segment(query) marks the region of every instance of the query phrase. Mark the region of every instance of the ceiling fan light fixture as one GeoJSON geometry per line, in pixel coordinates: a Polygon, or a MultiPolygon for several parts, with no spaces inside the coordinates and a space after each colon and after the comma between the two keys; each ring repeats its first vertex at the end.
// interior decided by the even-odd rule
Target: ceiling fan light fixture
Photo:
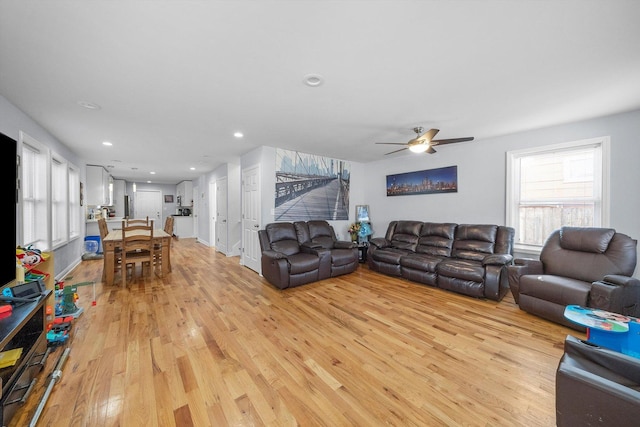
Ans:
{"type": "Polygon", "coordinates": [[[428,150],[429,146],[428,144],[414,144],[416,145],[411,145],[409,148],[409,150],[415,153],[423,153],[428,150]]]}

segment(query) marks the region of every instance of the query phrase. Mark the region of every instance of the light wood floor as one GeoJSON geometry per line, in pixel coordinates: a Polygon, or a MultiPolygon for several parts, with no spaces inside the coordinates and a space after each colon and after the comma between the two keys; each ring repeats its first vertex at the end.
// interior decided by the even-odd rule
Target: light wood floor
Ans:
{"type": "MultiPolygon", "coordinates": [[[[73,325],[70,354],[37,426],[468,426],[555,426],[555,373],[567,334],[585,338],[581,333],[521,312],[509,294],[501,303],[479,300],[371,272],[364,264],[355,273],[283,291],[277,290],[253,271],[239,265],[239,257],[226,257],[192,239],[175,240],[172,251],[173,271],[167,278],[140,278],[123,288],[101,284],[102,260],[83,261],[66,285],[89,280],[97,281],[97,304],[91,307],[92,287],[78,287],[83,314],[73,325]]],[[[12,421],[11,426],[28,426],[38,402],[34,394],[12,421]]],[[[38,381],[41,393],[53,366],[48,366],[38,381]]],[[[59,347],[50,359],[52,365],[64,349],[59,347]]]]}

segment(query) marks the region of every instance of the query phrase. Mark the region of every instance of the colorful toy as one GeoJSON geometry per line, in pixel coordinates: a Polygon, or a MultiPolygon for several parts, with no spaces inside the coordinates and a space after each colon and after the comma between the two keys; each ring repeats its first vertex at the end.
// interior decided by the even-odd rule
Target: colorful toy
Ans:
{"type": "Polygon", "coordinates": [[[51,328],[47,333],[46,337],[49,345],[53,346],[58,345],[65,343],[68,339],[70,335],[71,325],[74,318],[71,316],[63,318],[56,318],[51,328]]]}
{"type": "Polygon", "coordinates": [[[56,284],[55,297],[56,297],[55,312],[56,317],[72,316],[76,319],[84,310],[84,309],[75,305],[79,298],[77,292],[77,288],[81,286],[94,285],[94,300],[92,305],[95,305],[95,282],[83,282],[64,287],[64,282],[59,282],[56,284]]]}

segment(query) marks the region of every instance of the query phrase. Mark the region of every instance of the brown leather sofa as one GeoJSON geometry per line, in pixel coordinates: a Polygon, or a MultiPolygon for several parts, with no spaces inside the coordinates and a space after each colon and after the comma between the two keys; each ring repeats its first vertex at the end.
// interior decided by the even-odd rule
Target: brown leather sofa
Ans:
{"type": "Polygon", "coordinates": [[[508,290],[506,267],[513,259],[514,229],[510,227],[485,224],[469,224],[437,223],[401,220],[390,222],[384,238],[379,237],[371,239],[367,257],[370,269],[376,271],[478,298],[485,298],[500,301],[508,290]]]}
{"type": "Polygon", "coordinates": [[[594,425],[606,427],[637,426],[640,419],[640,359],[594,345],[571,336],[567,336],[564,347],[565,351],[556,372],[556,426],[561,427],[585,426],[594,425]]]}
{"type": "Polygon", "coordinates": [[[358,250],[356,242],[337,240],[334,229],[327,221],[319,220],[293,222],[299,242],[316,250],[321,249],[328,250],[330,254],[330,277],[333,277],[354,272],[357,268],[359,264],[358,250]]]}
{"type": "Polygon", "coordinates": [[[358,265],[358,251],[355,243],[339,241],[335,238],[334,229],[326,221],[292,222],[270,223],[264,229],[258,231],[262,254],[261,258],[262,274],[270,283],[280,289],[289,288],[348,273],[355,271],[358,265]]]}
{"type": "Polygon", "coordinates": [[[584,330],[584,328],[563,317],[566,305],[576,305],[595,308],[636,317],[640,316],[640,281],[631,277],[636,267],[637,255],[637,241],[610,228],[562,227],[551,234],[547,239],[541,251],[539,260],[523,258],[514,260],[514,265],[508,267],[509,285],[515,301],[522,310],[577,330],[584,330]]]}

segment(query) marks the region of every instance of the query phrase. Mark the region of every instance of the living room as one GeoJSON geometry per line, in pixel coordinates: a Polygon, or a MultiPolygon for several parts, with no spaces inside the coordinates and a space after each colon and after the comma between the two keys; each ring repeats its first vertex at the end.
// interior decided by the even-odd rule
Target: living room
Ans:
{"type": "MultiPolygon", "coordinates": [[[[640,195],[635,187],[640,180],[640,169],[636,164],[640,156],[640,145],[637,140],[640,133],[640,109],[638,105],[628,108],[628,98],[638,98],[635,86],[626,92],[624,87],[619,89],[620,104],[616,105],[615,96],[600,99],[603,104],[614,104],[609,114],[578,114],[584,99],[575,95],[560,107],[550,100],[541,104],[547,106],[539,110],[536,115],[523,118],[525,125],[501,130],[499,134],[484,136],[457,126],[458,120],[441,115],[436,122],[424,112],[411,112],[405,116],[405,108],[386,119],[385,123],[378,123],[379,130],[373,126],[363,125],[357,130],[364,136],[353,143],[346,135],[341,139],[342,126],[336,126],[334,145],[354,145],[353,149],[365,152],[376,159],[364,161],[350,159],[351,171],[349,207],[349,219],[330,221],[340,238],[348,239],[347,229],[354,220],[356,205],[369,205],[373,236],[382,236],[389,222],[397,219],[441,222],[501,224],[507,224],[507,182],[509,178],[507,166],[508,153],[515,151],[607,136],[610,141],[610,156],[607,173],[608,207],[606,226],[611,227],[636,239],[640,237],[640,222],[637,217],[640,207],[640,195]],[[458,187],[455,193],[389,197],[386,193],[386,177],[390,175],[456,165],[458,187]],[[474,141],[439,147],[435,155],[404,153],[386,156],[389,147],[376,146],[374,142],[401,142],[412,138],[411,126],[438,126],[446,137],[477,136],[474,141]],[[570,106],[574,106],[576,112],[573,119],[565,119],[570,106]],[[556,119],[562,115],[562,120],[556,119]]],[[[251,293],[263,286],[263,291],[270,303],[288,299],[292,294],[304,300],[298,303],[306,314],[316,298],[313,293],[322,294],[321,300],[328,319],[333,315],[340,317],[340,313],[331,312],[332,298],[328,291],[335,288],[341,289],[336,298],[348,298],[353,289],[348,289],[348,285],[357,286],[375,302],[375,292],[383,293],[385,287],[398,287],[398,291],[391,291],[389,295],[395,305],[412,298],[429,299],[428,311],[438,311],[436,301],[445,306],[458,308],[468,306],[467,310],[473,313],[475,319],[498,312],[506,316],[496,318],[495,323],[501,323],[505,329],[498,332],[508,335],[507,341],[530,340],[536,344],[545,345],[542,358],[546,364],[541,370],[547,377],[557,364],[557,357],[561,352],[561,337],[574,331],[550,324],[520,312],[509,298],[498,305],[488,304],[467,298],[461,298],[423,289],[411,287],[411,291],[407,290],[408,285],[400,280],[379,277],[365,270],[364,266],[354,275],[328,281],[325,285],[314,285],[305,291],[299,290],[290,294],[279,295],[255,272],[237,267],[243,263],[242,258],[235,256],[223,258],[213,250],[215,243],[210,241],[210,213],[208,209],[212,202],[207,188],[221,178],[229,178],[229,222],[233,223],[229,238],[241,248],[244,244],[241,228],[237,225],[242,219],[242,210],[241,184],[243,171],[259,166],[260,172],[260,222],[261,227],[275,220],[273,211],[276,164],[276,148],[293,148],[289,141],[281,144],[278,133],[287,133],[289,123],[283,118],[279,124],[279,132],[266,129],[275,127],[274,123],[262,123],[254,128],[254,135],[264,128],[264,136],[253,140],[252,146],[245,146],[241,154],[226,158],[223,162],[192,177],[194,186],[202,195],[198,223],[198,235],[195,243],[181,242],[174,250],[183,250],[184,254],[173,257],[173,262],[184,265],[174,273],[175,281],[183,292],[189,292],[190,283],[201,283],[208,273],[219,286],[226,280],[243,289],[244,298],[251,298],[252,302],[261,301],[262,296],[251,293]],[[231,278],[225,277],[213,269],[196,264],[194,260],[199,257],[199,249],[205,254],[202,258],[212,265],[229,271],[231,278]],[[527,326],[521,330],[515,327],[528,322],[527,326]],[[374,282],[371,288],[367,288],[367,282],[374,282]],[[543,336],[545,328],[552,331],[543,336]],[[529,335],[538,336],[534,340],[529,335]]],[[[48,128],[34,119],[11,100],[14,89],[0,90],[0,132],[20,141],[20,132],[25,132],[53,151],[63,156],[71,162],[81,167],[81,182],[85,179],[84,167],[88,162],[86,157],[67,145],[65,140],[58,136],[58,128],[48,128]]],[[[73,271],[77,278],[86,278],[91,281],[98,276],[96,263],[81,266],[79,270],[73,270],[79,266],[83,249],[83,240],[78,238],[54,249],[56,262],[55,269],[56,278],[63,278],[73,271]]],[[[501,416],[493,419],[485,407],[477,419],[470,416],[474,409],[464,409],[459,419],[449,414],[438,419],[441,423],[484,424],[506,425],[506,419],[526,426],[526,421],[535,422],[536,404],[532,403],[532,412],[526,416],[510,418],[503,413],[509,412],[507,404],[500,410],[501,416]]],[[[336,411],[331,413],[330,421],[312,417],[306,420],[310,425],[328,425],[338,419],[344,423],[348,416],[343,418],[336,413],[348,413],[347,403],[350,399],[341,400],[336,411]]],[[[141,279],[130,291],[140,295],[145,295],[161,286],[164,281],[157,279],[141,279]]],[[[517,90],[513,90],[512,96],[503,102],[494,123],[500,123],[500,114],[507,115],[509,109],[517,110],[523,101],[517,90]]],[[[370,301],[361,307],[349,320],[358,323],[358,317],[364,313],[381,321],[390,321],[377,311],[383,312],[384,304],[377,306],[373,315],[366,304],[377,304],[370,301]]],[[[242,378],[238,378],[238,383],[229,387],[242,414],[252,413],[251,403],[244,407],[245,401],[241,393],[234,394],[241,386],[242,378]]],[[[101,289],[98,307],[109,304],[109,296],[122,295],[117,289],[101,289]]],[[[169,183],[154,183],[148,184],[138,181],[139,188],[158,189],[166,194],[170,194],[169,183]]],[[[278,420],[284,425],[292,419],[303,420],[304,404],[298,403],[296,416],[290,416],[290,412],[278,420]]],[[[444,322],[452,312],[438,313],[434,320],[424,313],[414,321],[444,322]]],[[[553,386],[553,380],[545,377],[542,386],[552,396],[544,395],[544,404],[552,403],[553,390],[547,389],[553,386]]],[[[420,89],[415,92],[403,92],[399,98],[428,98],[429,94],[420,89]]],[[[508,382],[502,385],[501,393],[510,387],[526,387],[525,381],[532,380],[531,375],[515,385],[508,382]]],[[[318,151],[309,146],[300,145],[301,152],[317,154],[328,154],[324,151],[318,153],[321,144],[316,144],[318,151]]],[[[609,74],[600,78],[607,82],[626,76],[627,70],[620,70],[620,75],[609,74]]],[[[307,367],[319,376],[323,375],[323,370],[307,359],[307,367]]],[[[489,93],[475,101],[480,104],[495,104],[489,93]]],[[[636,66],[638,62],[636,50],[628,52],[630,64],[636,66]]],[[[553,409],[546,408],[541,420],[548,421],[552,419],[553,409]]],[[[473,400],[466,395],[459,403],[450,403],[454,406],[463,406],[473,400]]],[[[383,418],[353,417],[360,422],[374,419],[381,424],[383,418]]],[[[179,304],[183,297],[173,294],[170,304],[179,304]]],[[[341,346],[343,342],[321,344],[322,340],[315,340],[316,345],[341,346]]],[[[421,425],[418,418],[403,419],[408,424],[421,425]]],[[[536,253],[516,252],[516,256],[536,257],[536,253]]],[[[525,356],[526,360],[535,361],[535,350],[525,356]]],[[[597,98],[597,87],[584,98],[597,98]]],[[[114,158],[106,154],[100,162],[106,164],[114,158]]],[[[110,420],[132,420],[136,417],[130,414],[128,418],[113,418],[110,420]]],[[[86,322],[81,330],[95,332],[86,322]]],[[[371,398],[372,405],[380,402],[363,394],[362,399],[371,398]]],[[[235,312],[234,321],[241,322],[241,315],[235,312]]],[[[500,368],[492,367],[491,374],[499,374],[500,368]]],[[[441,59],[434,57],[431,61],[435,67],[441,59]]],[[[179,317],[172,312],[172,321],[180,322],[179,317]]],[[[397,306],[389,315],[399,316],[397,306]]],[[[461,335],[462,325],[456,322],[456,329],[461,335]]],[[[525,406],[516,409],[519,414],[526,412],[525,406]]],[[[426,397],[413,394],[416,402],[426,397]]],[[[266,392],[266,386],[261,392],[274,396],[277,392],[266,392]]],[[[281,318],[292,323],[295,316],[281,318]]],[[[443,410],[444,404],[434,409],[434,413],[443,410]]],[[[215,302],[224,306],[224,296],[215,302]]],[[[419,52],[418,56],[429,56],[429,52],[419,52]]],[[[640,277],[640,270],[636,269],[633,277],[640,277]]],[[[475,362],[474,368],[480,370],[481,363],[475,362]]],[[[464,346],[464,340],[451,345],[464,346]]],[[[408,371],[403,371],[403,378],[409,378],[408,371]]],[[[386,368],[381,364],[374,369],[382,370],[386,368]]],[[[91,315],[91,322],[98,322],[95,316],[91,315]]],[[[120,372],[126,371],[127,367],[119,366],[120,372]]],[[[310,403],[314,408],[313,413],[322,412],[310,403]]],[[[240,298],[235,303],[242,305],[244,301],[240,298]]],[[[491,328],[493,321],[488,321],[486,327],[491,328]]],[[[473,330],[475,334],[482,335],[481,330],[473,330]]],[[[167,403],[167,406],[176,407],[181,405],[167,403]]],[[[367,404],[357,409],[364,412],[367,404]]],[[[400,425],[401,421],[395,419],[391,422],[400,425]]],[[[125,324],[119,323],[117,327],[127,328],[125,324]]],[[[540,61],[548,60],[541,53],[540,61]]],[[[196,296],[189,304],[196,305],[196,296]]],[[[411,310],[420,311],[411,303],[411,310]]],[[[478,400],[471,402],[471,407],[478,404],[478,400]]],[[[259,329],[260,322],[255,322],[254,327],[259,329]]],[[[266,101],[262,108],[270,109],[266,101]]],[[[88,297],[84,289],[80,296],[88,297]]],[[[503,353],[495,357],[510,357],[503,353]]],[[[179,400],[188,398],[181,393],[179,400]]],[[[267,311],[259,313],[268,318],[267,311]]],[[[460,61],[459,66],[464,68],[464,61],[460,61]]],[[[504,351],[515,351],[511,346],[504,351]]],[[[0,22],[9,19],[6,14],[0,22]]],[[[455,386],[463,388],[462,381],[455,386]]],[[[328,76],[327,85],[333,83],[328,76]]],[[[294,402],[293,391],[289,397],[294,402]]],[[[336,153],[336,158],[345,158],[336,153]]],[[[206,302],[211,309],[211,300],[206,302]]],[[[399,327],[391,322],[390,327],[399,327]]],[[[365,327],[363,322],[356,327],[365,327]]],[[[153,123],[150,127],[157,127],[157,123],[153,123]]],[[[8,42],[2,42],[5,49],[8,42]]],[[[240,425],[241,416],[236,419],[240,425]]],[[[412,58],[407,58],[407,63],[411,62],[412,58]]],[[[272,376],[268,381],[276,381],[272,376]]],[[[233,145],[226,142],[220,145],[233,145]]],[[[455,90],[465,91],[463,87],[455,90]]],[[[449,408],[453,414],[456,409],[449,408]]],[[[376,103],[368,100],[372,106],[376,103]]],[[[278,304],[278,310],[284,309],[278,304]]],[[[411,359],[416,363],[420,359],[411,359]]],[[[408,399],[406,393],[402,399],[408,399]]],[[[205,294],[207,290],[199,290],[205,294]]],[[[178,330],[171,331],[180,334],[178,330]]],[[[211,339],[205,335],[205,340],[211,339]]],[[[393,357],[403,357],[399,354],[393,357]]],[[[270,424],[263,419],[264,424],[270,424]]],[[[85,360],[86,364],[93,363],[85,360]]],[[[447,399],[452,398],[448,393],[447,399]]]]}

